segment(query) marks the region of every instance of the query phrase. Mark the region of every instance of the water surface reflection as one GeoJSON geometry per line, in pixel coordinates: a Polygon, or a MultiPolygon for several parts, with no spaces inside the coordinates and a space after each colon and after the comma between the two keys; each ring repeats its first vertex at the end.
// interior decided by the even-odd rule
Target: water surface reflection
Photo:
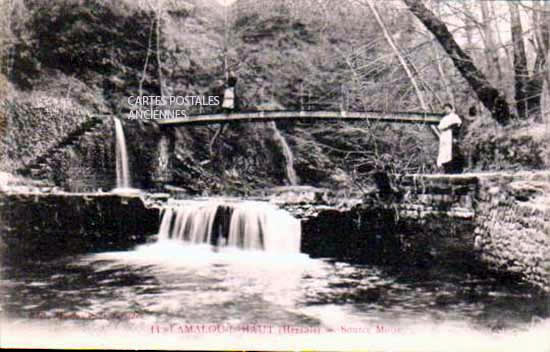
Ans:
{"type": "Polygon", "coordinates": [[[164,324],[268,324],[272,326],[317,327],[326,332],[350,331],[357,332],[381,326],[391,332],[413,331],[424,324],[452,329],[465,329],[483,331],[527,331],[538,321],[548,321],[549,307],[547,299],[535,296],[527,287],[519,285],[503,285],[494,279],[480,278],[439,268],[419,271],[349,264],[330,260],[311,259],[303,254],[285,255],[227,249],[214,251],[208,246],[187,246],[180,242],[169,241],[138,247],[135,251],[98,253],[43,262],[30,261],[3,265],[1,290],[4,316],[13,321],[37,320],[65,324],[85,322],[94,326],[116,323],[127,327],[138,326],[147,329],[164,324]]]}

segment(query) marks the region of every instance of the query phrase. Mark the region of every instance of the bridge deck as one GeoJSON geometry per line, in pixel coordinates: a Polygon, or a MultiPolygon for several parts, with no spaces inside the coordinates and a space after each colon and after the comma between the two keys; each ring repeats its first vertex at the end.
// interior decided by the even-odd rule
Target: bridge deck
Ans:
{"type": "Polygon", "coordinates": [[[234,121],[258,122],[284,120],[313,121],[359,121],[366,120],[387,122],[408,123],[438,124],[444,114],[413,112],[393,112],[371,111],[358,112],[344,111],[252,111],[250,112],[242,112],[227,114],[215,114],[191,115],[185,118],[180,118],[156,120],[158,124],[163,126],[198,125],[216,123],[226,123],[234,121]]]}

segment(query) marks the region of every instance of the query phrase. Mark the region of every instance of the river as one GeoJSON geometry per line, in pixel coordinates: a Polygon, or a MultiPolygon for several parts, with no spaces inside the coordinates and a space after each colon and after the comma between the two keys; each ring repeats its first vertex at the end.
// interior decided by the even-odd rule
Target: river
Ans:
{"type": "Polygon", "coordinates": [[[518,348],[528,351],[548,351],[549,300],[535,297],[528,287],[515,283],[503,283],[491,278],[482,278],[441,268],[419,269],[350,264],[326,258],[313,258],[301,253],[284,254],[226,248],[214,249],[210,246],[167,239],[120,252],[91,253],[77,256],[61,256],[54,260],[13,259],[2,264],[1,294],[3,305],[2,342],[35,346],[123,347],[128,348],[222,348],[229,343],[235,348],[352,348],[368,348],[386,350],[459,351],[514,351],[518,348]],[[37,340],[29,336],[43,336],[37,340]],[[57,338],[62,330],[63,338],[57,338]]]}

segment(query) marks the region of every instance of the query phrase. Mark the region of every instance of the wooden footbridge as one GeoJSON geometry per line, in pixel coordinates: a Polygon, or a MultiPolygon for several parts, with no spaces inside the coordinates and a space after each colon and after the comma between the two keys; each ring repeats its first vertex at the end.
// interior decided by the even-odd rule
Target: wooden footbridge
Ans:
{"type": "MultiPolygon", "coordinates": [[[[242,111],[226,114],[222,113],[190,115],[184,118],[151,119],[161,127],[171,127],[230,123],[236,121],[246,122],[291,121],[309,122],[320,121],[374,121],[394,123],[409,123],[429,125],[433,132],[444,114],[419,112],[360,111],[340,111],[318,110],[311,111],[266,110],[262,111],[242,111]]],[[[57,152],[70,145],[87,132],[103,122],[108,117],[117,117],[109,114],[90,115],[90,119],[78,126],[62,140],[50,148],[43,154],[30,161],[17,171],[22,174],[30,174],[33,170],[38,168],[57,152]]],[[[125,117],[131,121],[132,118],[125,117]]]]}
{"type": "Polygon", "coordinates": [[[294,111],[282,110],[274,111],[271,110],[267,111],[247,111],[225,114],[221,113],[215,114],[209,114],[189,115],[188,117],[159,119],[153,120],[159,125],[165,127],[173,127],[187,125],[201,125],[219,123],[227,123],[236,121],[251,122],[280,121],[299,121],[303,122],[322,121],[371,121],[401,123],[410,123],[434,125],[439,123],[444,114],[419,112],[398,112],[376,111],[327,111],[323,110],[315,111],[294,111]]]}

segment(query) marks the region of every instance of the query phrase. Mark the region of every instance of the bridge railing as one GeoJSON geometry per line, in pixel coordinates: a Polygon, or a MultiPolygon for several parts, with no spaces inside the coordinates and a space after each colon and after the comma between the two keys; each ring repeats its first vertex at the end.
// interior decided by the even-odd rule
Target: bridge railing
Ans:
{"type": "Polygon", "coordinates": [[[277,121],[289,121],[291,120],[309,122],[314,121],[366,121],[364,120],[398,123],[409,123],[433,125],[438,124],[444,114],[417,112],[399,112],[377,111],[340,111],[318,110],[306,111],[270,110],[268,111],[241,111],[234,113],[226,114],[222,113],[214,114],[203,114],[193,115],[182,118],[159,119],[154,121],[161,126],[194,125],[200,125],[216,123],[228,123],[233,121],[254,122],[277,121]]]}

